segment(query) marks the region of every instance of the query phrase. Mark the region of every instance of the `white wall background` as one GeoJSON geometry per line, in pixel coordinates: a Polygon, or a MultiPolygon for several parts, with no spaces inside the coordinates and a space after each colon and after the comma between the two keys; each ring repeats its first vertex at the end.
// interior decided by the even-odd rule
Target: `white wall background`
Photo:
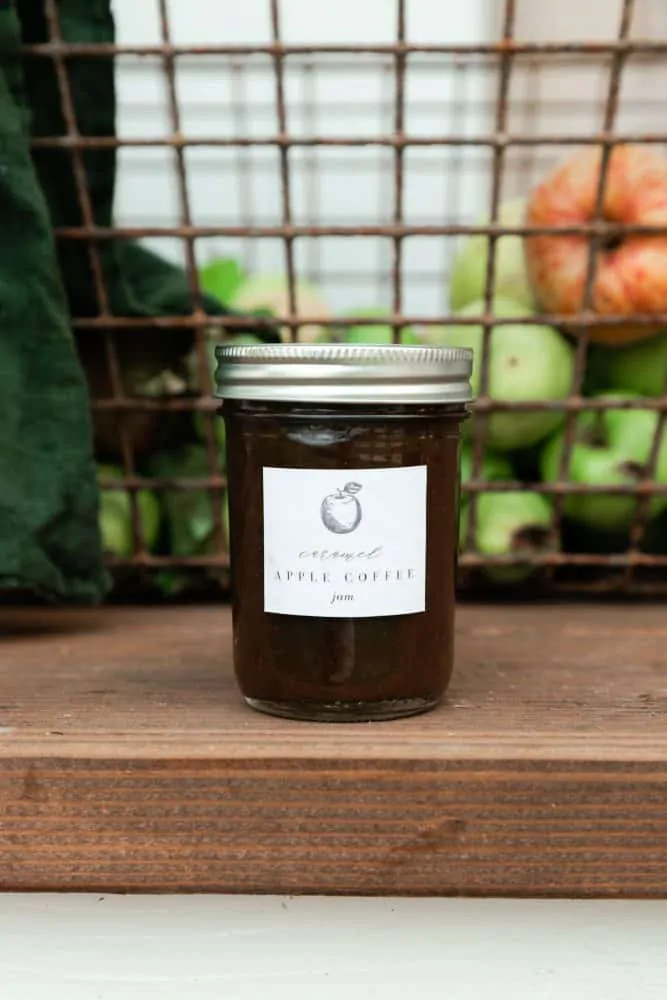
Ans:
{"type": "MultiPolygon", "coordinates": [[[[325,58],[319,55],[314,66],[302,57],[285,60],[288,127],[294,135],[378,135],[392,132],[394,89],[391,60],[367,56],[325,58]]],[[[290,152],[294,222],[303,223],[379,224],[391,221],[394,206],[391,171],[394,152],[386,147],[296,149],[290,152]]],[[[187,136],[270,136],[277,131],[275,88],[271,58],[259,55],[251,58],[185,57],[178,60],[177,81],[183,133],[187,136]]],[[[278,150],[274,147],[235,149],[200,146],[185,152],[193,223],[214,226],[280,224],[282,217],[278,150]]],[[[493,128],[497,60],[473,57],[462,63],[441,57],[410,57],[406,88],[406,132],[421,136],[489,133],[493,128]]],[[[586,133],[599,128],[610,61],[597,57],[570,63],[517,58],[512,80],[509,130],[586,133]]],[[[410,223],[473,222],[488,213],[491,155],[486,148],[409,148],[405,155],[405,220],[410,223]]],[[[391,242],[372,238],[298,239],[296,247],[297,272],[318,282],[334,311],[390,304],[391,242]]],[[[283,40],[296,43],[391,42],[395,36],[396,0],[280,0],[283,40]]],[[[128,148],[120,152],[117,221],[130,225],[174,225],[180,220],[173,150],[128,148]]],[[[177,44],[270,42],[269,1],[169,0],[172,37],[177,44]]],[[[560,0],[558,5],[519,0],[516,35],[523,40],[612,39],[617,29],[621,0],[560,0]]],[[[408,41],[436,43],[477,42],[497,38],[502,0],[467,0],[458,3],[408,0],[408,41]]],[[[120,136],[165,136],[171,132],[162,60],[129,58],[118,61],[120,136]]],[[[446,308],[447,271],[455,240],[414,237],[404,241],[405,311],[431,316],[446,308]]],[[[619,126],[666,129],[662,103],[667,76],[664,58],[648,75],[632,58],[624,77],[619,126]]],[[[284,253],[280,240],[198,240],[197,255],[200,264],[213,255],[238,255],[254,272],[284,273],[284,253]]],[[[160,35],[157,0],[114,0],[120,43],[158,43],[160,35]]],[[[503,194],[518,194],[568,149],[510,148],[503,194]]],[[[663,0],[638,0],[634,36],[656,36],[667,32],[663,0]]],[[[158,238],[151,245],[173,259],[183,260],[178,240],[158,238]]]]}
{"type": "MultiPolygon", "coordinates": [[[[295,135],[381,135],[392,131],[394,87],[391,62],[379,57],[354,57],[354,61],[319,57],[314,71],[303,58],[286,61],[288,127],[295,135]]],[[[369,148],[294,149],[290,154],[294,221],[301,223],[379,224],[392,220],[392,150],[369,148]]],[[[261,56],[231,62],[223,57],[183,58],[177,69],[183,132],[187,135],[270,136],[277,131],[275,87],[272,60],[261,56]]],[[[193,222],[207,225],[280,224],[282,217],[278,149],[261,147],[241,150],[200,147],[188,150],[186,158],[193,222]]],[[[343,310],[389,302],[388,272],[391,246],[387,240],[335,239],[297,241],[298,272],[320,282],[333,308],[343,310]]],[[[407,81],[407,128],[418,135],[487,131],[489,110],[481,103],[488,83],[484,75],[458,70],[443,58],[416,66],[407,81]],[[471,110],[461,115],[463,100],[471,110]]],[[[467,212],[477,215],[487,196],[488,184],[481,150],[467,151],[470,168],[452,182],[451,158],[462,159],[459,151],[421,149],[406,153],[405,219],[411,222],[436,222],[467,212]]],[[[339,0],[335,3],[281,0],[283,40],[298,43],[391,42],[396,36],[394,0],[339,0]]],[[[117,200],[117,221],[131,225],[177,223],[180,215],[171,149],[124,149],[117,200]]],[[[269,0],[245,0],[240,4],[215,3],[210,0],[170,0],[173,40],[185,44],[270,42],[269,0]]],[[[166,135],[171,131],[162,61],[125,59],[119,67],[119,133],[124,136],[166,135]]],[[[410,0],[408,32],[411,41],[472,42],[489,34],[486,0],[439,4],[426,0],[410,0]]],[[[444,240],[407,240],[405,269],[422,273],[407,291],[406,308],[429,311],[442,305],[444,240]]],[[[283,272],[284,254],[280,240],[236,241],[222,238],[198,242],[199,262],[217,254],[244,256],[251,269],[267,273],[283,272]]],[[[148,0],[115,0],[118,39],[126,44],[159,42],[158,4],[148,0]]],[[[176,240],[152,240],[153,246],[178,260],[180,249],[176,240]]]]}

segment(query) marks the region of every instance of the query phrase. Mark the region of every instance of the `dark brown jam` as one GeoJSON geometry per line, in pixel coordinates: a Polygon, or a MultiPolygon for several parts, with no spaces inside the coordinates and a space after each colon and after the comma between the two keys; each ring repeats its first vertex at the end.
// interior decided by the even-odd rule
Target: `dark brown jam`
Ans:
{"type": "Polygon", "coordinates": [[[226,399],[224,405],[228,456],[235,669],[241,692],[251,706],[271,714],[323,722],[389,719],[425,711],[439,703],[452,673],[455,564],[457,544],[459,431],[465,409],[462,403],[417,404],[270,402],[226,399]]]}

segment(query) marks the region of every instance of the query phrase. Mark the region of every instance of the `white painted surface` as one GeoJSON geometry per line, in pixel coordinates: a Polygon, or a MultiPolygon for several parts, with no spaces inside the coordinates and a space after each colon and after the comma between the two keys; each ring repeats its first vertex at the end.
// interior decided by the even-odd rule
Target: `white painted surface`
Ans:
{"type": "Polygon", "coordinates": [[[0,895],[0,992],[4,1000],[218,1000],[329,1000],[404,999],[427,1000],[480,1000],[487,997],[520,1000],[664,1000],[667,981],[667,902],[357,899],[252,897],[161,897],[0,895]]]}

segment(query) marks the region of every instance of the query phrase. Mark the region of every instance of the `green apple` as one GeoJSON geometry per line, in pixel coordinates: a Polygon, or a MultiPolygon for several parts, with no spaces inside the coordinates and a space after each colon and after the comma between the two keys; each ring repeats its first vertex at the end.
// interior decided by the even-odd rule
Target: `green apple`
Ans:
{"type": "MultiPolygon", "coordinates": [[[[241,333],[226,337],[221,337],[217,331],[214,335],[208,335],[206,345],[211,381],[215,382],[215,373],[217,366],[217,361],[215,355],[216,347],[222,344],[244,346],[254,346],[263,344],[262,339],[250,333],[241,333]]],[[[197,351],[193,351],[189,361],[190,369],[189,383],[191,387],[201,389],[201,381],[198,355],[197,351]]],[[[221,417],[216,416],[213,423],[215,435],[222,457],[225,453],[226,441],[224,422],[221,417]]],[[[206,442],[206,416],[202,412],[196,411],[193,418],[193,423],[196,435],[202,441],[206,442]]]]}
{"type": "MultiPolygon", "coordinates": [[[[216,540],[212,515],[209,521],[208,512],[212,510],[210,502],[207,509],[202,508],[203,517],[195,534],[190,531],[190,525],[182,520],[183,511],[179,510],[177,506],[171,508],[172,522],[176,547],[180,548],[184,542],[186,551],[180,551],[178,555],[215,555],[219,550],[216,540]]],[[[228,573],[224,570],[213,568],[207,570],[203,579],[200,570],[169,569],[155,574],[154,582],[161,594],[165,597],[173,599],[195,591],[205,581],[228,585],[228,573]]],[[[229,552],[229,518],[228,495],[226,492],[222,499],[222,524],[225,549],[229,552]]]]}
{"type": "MultiPolygon", "coordinates": [[[[207,343],[207,348],[211,380],[215,384],[215,374],[217,367],[216,348],[223,344],[229,346],[254,346],[261,345],[265,342],[258,336],[248,333],[240,333],[222,338],[218,336],[208,338],[207,343]]],[[[215,435],[220,452],[224,459],[226,445],[226,436],[224,420],[217,414],[213,423],[215,435]]],[[[206,416],[201,412],[195,412],[193,421],[196,434],[201,441],[206,441],[206,416]]],[[[198,358],[193,354],[193,369],[198,366],[198,358]]],[[[200,380],[195,376],[192,381],[194,385],[200,385],[200,380]]]]}
{"type": "MultiPolygon", "coordinates": [[[[612,409],[602,411],[584,411],[576,418],[575,437],[568,470],[568,480],[574,483],[592,486],[632,485],[643,479],[659,420],[656,411],[612,409]]],[[[570,495],[565,499],[564,510],[569,519],[598,531],[621,532],[629,528],[637,506],[635,497],[600,493],[570,495]]],[[[546,482],[557,482],[564,443],[564,433],[558,433],[544,448],[541,458],[542,479],[546,482]]],[[[667,483],[667,436],[663,438],[657,461],[655,477],[658,483],[667,483]]],[[[667,496],[658,496],[651,501],[650,514],[654,517],[667,507],[667,496]]],[[[610,400],[636,398],[633,394],[617,392],[599,397],[610,400]]]]}
{"type": "MultiPolygon", "coordinates": [[[[224,420],[220,414],[213,414],[213,425],[214,437],[218,447],[223,468],[225,467],[226,461],[226,429],[224,420]]],[[[200,411],[195,412],[193,421],[196,434],[200,441],[206,443],[207,439],[206,426],[208,416],[200,411]]]]}
{"type": "MultiPolygon", "coordinates": [[[[483,235],[468,236],[453,262],[450,280],[450,305],[453,310],[457,310],[478,299],[484,299],[489,238],[483,235]]],[[[534,302],[527,275],[524,258],[524,241],[522,236],[510,235],[498,238],[495,247],[495,275],[493,295],[511,299],[530,309],[534,302]]],[[[498,224],[508,226],[519,226],[524,222],[525,202],[522,198],[502,203],[498,213],[498,224]]]]}
{"type": "MultiPolygon", "coordinates": [[[[261,312],[267,315],[280,317],[289,315],[289,291],[286,279],[280,276],[258,276],[248,278],[238,289],[230,305],[240,312],[261,312]]],[[[311,284],[303,281],[297,281],[295,286],[296,316],[320,316],[329,317],[331,312],[318,289],[311,284]]],[[[306,324],[298,329],[298,341],[303,342],[314,342],[321,338],[326,329],[316,324],[306,324]]],[[[285,327],[280,330],[281,339],[286,342],[291,340],[290,327],[285,327]]]]}
{"type": "MultiPolygon", "coordinates": [[[[130,492],[122,488],[110,489],[100,490],[99,525],[103,550],[119,558],[130,556],[134,550],[132,515],[132,504],[130,492]]],[[[149,552],[155,547],[159,534],[161,517],[160,506],[157,498],[151,490],[143,489],[137,491],[136,497],[142,541],[149,552]]],[[[119,466],[99,465],[98,470],[98,479],[121,479],[123,474],[119,466]]]]}
{"type": "Polygon", "coordinates": [[[215,297],[224,304],[230,302],[244,282],[246,277],[242,268],[238,262],[231,258],[215,258],[206,263],[199,271],[199,278],[202,289],[215,297]]]}
{"type": "MultiPolygon", "coordinates": [[[[475,532],[475,548],[480,555],[488,557],[510,555],[518,557],[559,551],[559,540],[552,523],[553,514],[551,505],[546,497],[536,492],[523,490],[480,494],[477,502],[475,532]]],[[[518,562],[513,565],[485,565],[483,572],[491,580],[501,583],[518,583],[535,573],[537,568],[527,563],[518,562]]],[[[459,527],[461,548],[465,544],[469,515],[467,507],[462,513],[459,527]]]]}
{"type": "MultiPolygon", "coordinates": [[[[481,477],[486,481],[504,481],[513,479],[513,470],[506,457],[486,450],[483,457],[481,477]]],[[[465,441],[461,446],[460,465],[461,483],[465,484],[472,478],[474,461],[473,446],[465,441]]],[[[469,499],[469,494],[462,493],[462,502],[466,503],[469,499]]]]}
{"type": "MultiPolygon", "coordinates": [[[[371,325],[357,325],[346,328],[341,328],[333,334],[332,339],[339,340],[344,343],[355,344],[392,344],[394,340],[394,329],[385,322],[371,325]]],[[[387,310],[380,308],[355,309],[350,315],[356,317],[385,319],[390,315],[387,310]]],[[[417,344],[419,341],[412,327],[404,327],[400,333],[400,344],[417,344]]]]}
{"type": "Polygon", "coordinates": [[[233,346],[255,346],[264,344],[263,340],[255,334],[247,333],[242,333],[234,334],[232,333],[221,341],[219,339],[213,347],[213,362],[214,368],[216,363],[215,356],[215,347],[220,343],[233,346]]]}
{"type": "Polygon", "coordinates": [[[612,349],[602,344],[589,344],[587,349],[586,364],[582,389],[582,394],[588,397],[595,396],[606,391],[609,385],[616,384],[610,381],[608,370],[610,354],[616,353],[618,349],[612,349]]]}
{"type": "Polygon", "coordinates": [[[667,335],[662,335],[655,338],[639,342],[628,347],[607,350],[605,360],[605,388],[612,387],[625,390],[649,397],[660,397],[665,393],[667,386],[667,335]]]}
{"type": "MultiPolygon", "coordinates": [[[[536,324],[509,324],[491,328],[489,349],[489,394],[491,398],[511,402],[538,402],[563,399],[569,395],[574,369],[574,349],[553,327],[536,324]]],[[[490,414],[486,427],[488,447],[500,451],[512,451],[532,446],[550,435],[564,420],[564,413],[537,411],[499,412],[490,414]]],[[[479,395],[483,337],[483,329],[481,325],[455,325],[431,329],[430,343],[470,348],[474,351],[472,380],[473,394],[479,395]]],[[[499,297],[493,304],[494,315],[504,318],[528,316],[529,312],[519,304],[499,297]]],[[[459,316],[476,316],[484,313],[483,303],[477,300],[458,311],[459,316]]]]}
{"type": "MultiPolygon", "coordinates": [[[[162,495],[169,542],[169,550],[173,556],[186,557],[208,552],[215,535],[215,522],[212,491],[204,487],[200,489],[179,490],[175,489],[165,490],[162,495]]],[[[207,448],[198,444],[189,444],[173,450],[156,454],[151,461],[150,471],[154,477],[172,479],[183,478],[196,479],[209,477],[211,472],[207,448]]]]}

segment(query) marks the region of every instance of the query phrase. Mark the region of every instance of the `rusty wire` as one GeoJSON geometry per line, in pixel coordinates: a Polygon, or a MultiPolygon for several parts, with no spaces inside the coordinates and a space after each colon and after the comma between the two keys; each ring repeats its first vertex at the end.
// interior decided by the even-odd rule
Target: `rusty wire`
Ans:
{"type": "Polygon", "coordinates": [[[512,56],[525,55],[567,55],[604,56],[621,50],[630,54],[667,55],[667,41],[654,41],[646,39],[603,42],[521,42],[517,41],[489,43],[431,44],[400,42],[381,44],[332,44],[324,45],[272,43],[268,44],[236,44],[179,45],[169,43],[141,45],[93,43],[67,43],[59,40],[23,46],[24,55],[46,58],[69,58],[83,55],[93,58],[118,58],[126,56],[154,57],[175,56],[221,56],[240,57],[258,55],[274,56],[331,55],[368,55],[427,54],[461,56],[497,55],[507,52],[512,56]]]}
{"type": "MultiPolygon", "coordinates": [[[[81,219],[85,227],[95,227],[96,223],[82,149],[77,145],[80,135],[70,81],[63,55],[57,52],[52,56],[67,139],[70,143],[72,171],[81,219]]],[[[98,311],[98,318],[103,321],[102,338],[105,362],[114,399],[120,401],[126,399],[119,359],[113,331],[115,323],[111,315],[100,249],[94,241],[88,241],[88,257],[98,311]]],[[[132,441],[127,428],[124,412],[120,411],[118,422],[118,432],[124,477],[134,476],[135,468],[132,441]]],[[[145,546],[136,494],[132,492],[130,496],[133,545],[135,556],[140,560],[145,554],[145,546]]],[[[45,0],[45,17],[49,36],[56,49],[63,44],[59,13],[56,0],[45,0]]]]}
{"type": "MultiPolygon", "coordinates": [[[[397,140],[394,156],[393,222],[396,227],[401,227],[403,222],[403,209],[405,185],[404,178],[404,137],[406,56],[401,47],[405,43],[406,23],[406,0],[397,0],[397,28],[396,32],[398,49],[395,57],[394,74],[395,89],[394,94],[394,134],[397,140]]],[[[392,297],[392,311],[394,315],[400,315],[402,311],[403,297],[403,237],[397,234],[393,238],[393,249],[391,271],[392,297]]],[[[393,341],[399,343],[403,327],[399,324],[393,324],[393,341]]]]}
{"type": "MultiPolygon", "coordinates": [[[[196,316],[183,316],[150,318],[142,317],[109,317],[101,315],[84,320],[73,320],[73,328],[86,330],[111,326],[119,328],[195,328],[204,324],[231,330],[236,328],[262,330],[268,330],[277,323],[282,326],[295,327],[309,324],[342,327],[353,325],[377,325],[377,319],[361,316],[338,317],[302,315],[298,317],[282,316],[269,318],[258,316],[245,317],[233,316],[226,317],[213,316],[203,319],[196,316]]],[[[492,317],[493,325],[544,323],[550,325],[562,325],[574,329],[590,326],[590,318],[579,315],[537,313],[530,317],[492,317]]],[[[389,318],[394,325],[410,325],[414,323],[421,325],[479,325],[489,319],[483,314],[479,316],[442,316],[414,315],[394,316],[389,318]]],[[[628,313],[622,316],[605,316],[604,323],[608,326],[622,325],[628,322],[639,325],[654,325],[667,326],[667,312],[662,313],[628,313]]]]}
{"type": "MultiPolygon", "coordinates": [[[[612,53],[607,95],[604,109],[602,131],[607,137],[601,144],[601,155],[594,211],[594,222],[601,222],[604,217],[603,207],[611,156],[614,146],[611,139],[618,110],[618,101],[622,71],[627,52],[627,44],[631,29],[634,0],[623,0],[619,30],[619,47],[612,53]]],[[[599,252],[602,245],[600,236],[594,235],[590,237],[581,314],[592,323],[595,318],[592,304],[599,252]]],[[[579,399],[582,395],[589,344],[589,326],[584,324],[579,332],[576,343],[574,371],[570,389],[570,398],[579,399]]],[[[567,482],[575,440],[576,414],[570,410],[566,416],[563,450],[559,461],[558,481],[567,482]]],[[[561,533],[563,523],[565,495],[561,493],[555,500],[553,518],[554,532],[561,533]]]]}
{"type": "MultiPolygon", "coordinates": [[[[197,362],[200,390],[209,398],[212,394],[212,381],[206,332],[206,314],[202,306],[202,296],[198,276],[194,237],[190,236],[183,239],[187,280],[192,301],[197,362]]],[[[174,56],[167,52],[164,57],[164,69],[169,115],[173,136],[181,135],[181,120],[176,83],[176,70],[174,56]]],[[[186,229],[192,228],[192,220],[183,145],[175,144],[174,151],[180,211],[181,225],[186,229]]],[[[223,523],[223,492],[220,486],[210,485],[209,490],[212,507],[213,541],[218,551],[224,551],[226,545],[223,523]]],[[[214,425],[214,415],[204,410],[204,434],[209,472],[213,482],[219,469],[220,459],[214,425]]],[[[171,45],[169,15],[167,0],[158,0],[158,6],[162,41],[167,51],[171,45]]]]}
{"type": "MultiPolygon", "coordinates": [[[[352,239],[375,238],[391,255],[382,277],[391,287],[391,315],[387,318],[397,341],[404,327],[481,323],[484,331],[480,397],[477,401],[472,480],[462,487],[470,497],[468,544],[459,561],[465,571],[521,561],[545,568],[556,587],[596,594],[606,592],[667,594],[667,557],[641,552],[653,496],[667,496],[667,485],[655,482],[657,462],[667,424],[667,384],[662,398],[614,401],[614,407],[655,411],[658,429],[649,460],[638,483],[595,488],[567,481],[577,415],[584,410],[604,411],[606,401],[582,397],[590,327],[596,318],[591,309],[598,250],[613,235],[665,233],[660,227],[615,223],[603,217],[604,188],[611,152],[619,143],[667,144],[667,132],[620,131],[616,128],[623,68],[630,57],[665,58],[667,42],[630,38],[635,0],[624,0],[617,38],[608,42],[522,42],[514,37],[516,0],[503,0],[503,28],[499,41],[479,44],[413,44],[406,38],[406,0],[397,0],[395,41],[376,45],[302,45],[285,43],[281,34],[281,0],[268,0],[272,40],[262,45],[180,45],[172,40],[167,0],[156,0],[161,29],[159,45],[69,44],[62,39],[56,0],[44,0],[49,32],[48,42],[23,47],[25,56],[53,61],[63,112],[64,134],[34,138],[34,149],[64,150],[70,155],[81,221],[55,230],[58,239],[86,242],[98,310],[97,315],[72,321],[79,336],[101,336],[112,395],[91,400],[92,413],[117,413],[124,479],[102,481],[103,489],[127,488],[132,500],[134,551],[129,559],[109,559],[109,565],[157,569],[225,570],[229,561],[224,547],[220,500],[227,480],[219,470],[212,419],[218,404],[212,397],[206,340],[207,329],[264,329],[276,323],[296,339],[300,325],[346,326],[376,325],[377,318],[298,315],[297,243],[337,237],[352,239]],[[565,552],[488,558],[473,551],[476,498],[483,491],[504,492],[518,487],[554,497],[554,524],[560,531],[565,497],[590,493],[634,497],[636,507],[626,551],[608,553],[565,552]],[[492,309],[497,239],[504,234],[574,234],[588,238],[590,248],[583,308],[575,317],[549,314],[495,318],[492,309]],[[527,160],[543,149],[596,146],[603,152],[594,220],[568,227],[505,227],[497,223],[507,152],[515,148],[527,160]],[[155,59],[164,67],[170,128],[169,135],[121,137],[82,135],[78,127],[68,74],[70,59],[155,59]],[[583,134],[523,132],[509,128],[510,82],[516,58],[531,59],[539,71],[540,60],[559,57],[609,63],[606,97],[599,127],[583,134]],[[288,291],[288,314],[279,318],[208,317],[202,308],[195,249],[200,238],[242,239],[252,249],[263,239],[279,239],[283,244],[288,291]],[[86,176],[85,157],[89,151],[165,147],[173,152],[180,207],[178,225],[100,226],[95,218],[86,176]],[[568,400],[514,404],[489,398],[489,340],[492,327],[537,321],[578,332],[573,383],[568,400]],[[108,241],[147,238],[178,238],[182,243],[193,306],[190,315],[157,318],[113,316],[104,282],[102,254],[108,241]],[[479,316],[415,315],[405,311],[404,246],[410,237],[451,238],[476,234],[489,238],[483,314],[479,316]],[[448,57],[451,70],[462,73],[472,65],[495,74],[494,122],[486,134],[466,135],[460,115],[451,117],[457,132],[418,136],[406,127],[405,81],[416,56],[448,57]],[[466,225],[457,220],[456,198],[451,194],[447,218],[419,224],[405,220],[404,201],[409,149],[441,149],[460,165],[465,149],[487,150],[492,158],[489,223],[466,225]],[[565,442],[559,479],[554,483],[485,482],[482,476],[486,421],[491,413],[510,410],[564,412],[565,442]],[[391,116],[381,134],[361,136],[317,135],[313,93],[315,71],[335,56],[355,67],[360,56],[383,58],[393,77],[393,92],[386,104],[391,116]],[[319,149],[374,149],[393,160],[387,221],[376,224],[322,224],[316,161],[319,149]],[[154,399],[129,395],[124,386],[115,339],[116,330],[192,330],[196,346],[201,396],[154,399]],[[216,552],[187,558],[151,555],[144,548],[136,494],[147,486],[155,490],[208,490],[213,494],[216,552]],[[210,474],[199,478],[153,478],[138,474],[125,418],[140,413],[203,413],[210,474]],[[188,135],[182,130],[177,85],[178,59],[226,58],[231,70],[232,135],[188,135]],[[203,225],[193,223],[188,190],[188,148],[230,149],[238,182],[241,224],[203,225]],[[281,212],[278,224],[258,225],[252,211],[251,152],[255,147],[278,150],[281,212]],[[275,133],[257,136],[249,134],[244,86],[247,67],[273,70],[275,133]],[[292,135],[285,82],[287,67],[301,58],[308,73],[307,135],[292,135]],[[307,150],[307,221],[294,221],[292,150],[307,150]]],[[[667,313],[604,318],[607,324],[667,325],[667,313]]],[[[533,119],[539,112],[539,99],[530,106],[533,119]]]]}
{"type": "Polygon", "coordinates": [[[376,146],[394,148],[456,146],[475,147],[501,147],[597,146],[606,141],[615,144],[663,144],[667,138],[659,132],[625,132],[613,136],[602,132],[577,135],[565,133],[544,136],[516,133],[509,136],[486,135],[444,134],[440,136],[407,136],[399,134],[346,137],[334,136],[292,136],[282,133],[262,137],[238,136],[229,137],[172,135],[168,136],[118,138],[111,137],[63,136],[37,137],[32,141],[35,148],[100,149],[126,147],[203,147],[221,148],[270,147],[287,148],[321,146],[344,148],[376,146]]]}
{"type": "MultiPolygon", "coordinates": [[[[501,141],[507,130],[508,98],[512,64],[510,53],[513,40],[516,12],[515,0],[505,0],[502,39],[502,50],[499,60],[499,65],[495,123],[496,141],[493,146],[493,163],[491,181],[490,220],[491,226],[497,226],[505,160],[506,145],[501,141]]],[[[479,362],[480,368],[479,395],[482,400],[488,398],[490,373],[489,368],[491,334],[493,327],[492,305],[496,266],[498,234],[491,234],[486,242],[488,247],[484,288],[484,310],[482,352],[479,362]]],[[[472,481],[478,482],[482,472],[485,448],[488,411],[479,410],[474,430],[472,481]]],[[[466,543],[467,551],[474,550],[477,524],[477,492],[471,494],[468,516],[466,543]]]]}
{"type": "MultiPolygon", "coordinates": [[[[253,196],[252,181],[253,173],[250,146],[237,146],[234,151],[235,155],[233,172],[238,194],[239,213],[243,226],[248,229],[252,228],[253,212],[253,196]]],[[[245,64],[238,60],[233,60],[230,65],[230,109],[233,130],[237,136],[241,136],[248,131],[249,125],[246,113],[247,104],[246,79],[245,64]]],[[[244,250],[244,258],[251,272],[256,268],[257,242],[250,237],[245,237],[243,242],[244,250]]]]}
{"type": "Polygon", "coordinates": [[[318,238],[336,236],[346,237],[377,236],[393,239],[411,236],[444,236],[487,235],[491,238],[503,235],[536,235],[547,234],[596,236],[635,235],[656,235],[664,232],[661,226],[646,224],[627,224],[599,221],[601,222],[556,226],[515,226],[448,224],[414,225],[395,223],[383,225],[339,225],[315,226],[290,223],[272,226],[211,226],[197,225],[128,227],[124,226],[105,227],[89,225],[55,228],[56,236],[66,239],[76,239],[88,241],[101,241],[117,239],[134,239],[147,236],[158,237],[199,238],[215,236],[294,239],[298,237],[318,238]]]}

